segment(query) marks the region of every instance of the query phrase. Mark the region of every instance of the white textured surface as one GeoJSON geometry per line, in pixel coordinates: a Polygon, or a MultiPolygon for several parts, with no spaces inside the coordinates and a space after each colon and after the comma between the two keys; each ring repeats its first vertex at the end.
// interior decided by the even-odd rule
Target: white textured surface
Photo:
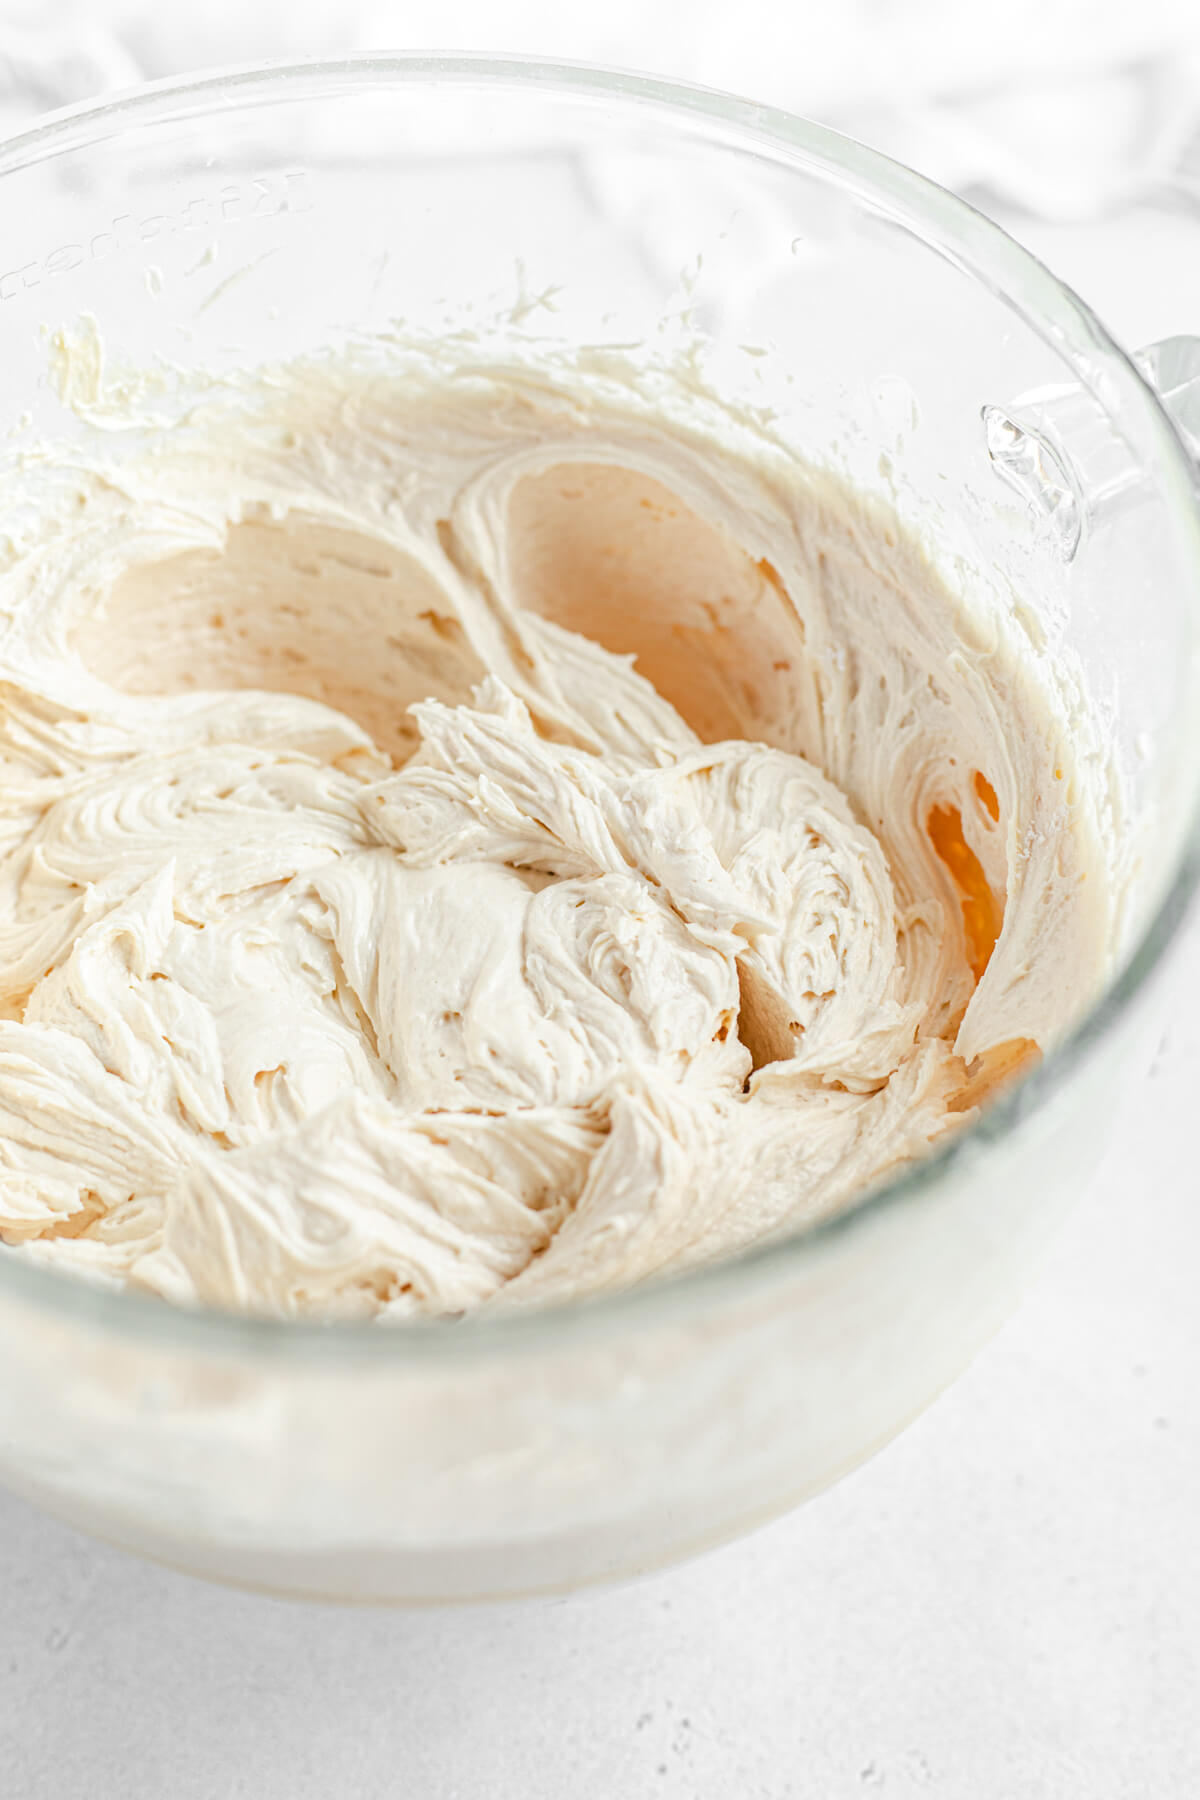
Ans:
{"type": "MultiPolygon", "coordinates": [[[[1132,1089],[1101,1178],[1059,1242],[1030,1300],[966,1377],[896,1444],[832,1492],[749,1540],[633,1588],[561,1602],[472,1613],[362,1614],[290,1606],[207,1588],[97,1546],[0,1496],[0,1794],[7,1800],[377,1800],[800,1800],[1191,1800],[1200,1790],[1200,1196],[1194,1123],[1200,1086],[1200,925],[1194,925],[1173,986],[1177,1014],[1150,1079],[1132,1089]]],[[[1200,324],[1200,259],[1195,225],[1145,214],[1107,228],[1025,234],[1133,342],[1200,324]]]]}

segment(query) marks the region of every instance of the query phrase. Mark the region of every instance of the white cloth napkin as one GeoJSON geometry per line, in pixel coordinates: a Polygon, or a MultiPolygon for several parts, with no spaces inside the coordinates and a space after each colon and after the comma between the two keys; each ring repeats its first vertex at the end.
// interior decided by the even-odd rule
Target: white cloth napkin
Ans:
{"type": "Polygon", "coordinates": [[[783,7],[775,0],[691,0],[683,12],[670,0],[607,0],[603,8],[557,0],[295,0],[208,0],[202,9],[167,0],[9,0],[0,30],[0,131],[16,128],[37,113],[136,81],[231,62],[378,48],[488,50],[617,64],[725,88],[822,119],[890,152],[960,191],[1045,219],[1095,218],[1168,185],[1200,194],[1200,4],[1184,0],[1008,0],[1002,5],[963,4],[963,0],[796,0],[783,7]]]}

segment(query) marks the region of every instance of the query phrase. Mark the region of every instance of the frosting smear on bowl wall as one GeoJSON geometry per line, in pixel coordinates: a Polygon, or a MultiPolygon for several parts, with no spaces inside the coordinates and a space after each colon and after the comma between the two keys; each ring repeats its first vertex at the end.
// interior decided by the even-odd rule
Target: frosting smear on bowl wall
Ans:
{"type": "Polygon", "coordinates": [[[284,1315],[404,1317],[572,1298],[697,1264],[830,1214],[937,1144],[1066,1030],[1101,986],[1111,948],[1115,893],[1104,785],[1074,753],[1077,704],[1016,630],[955,595],[889,511],[769,443],[694,428],[575,381],[518,369],[402,370],[347,353],[219,382],[162,424],[132,396],[87,443],[28,455],[0,568],[0,1233],[6,1252],[183,1302],[284,1315]]]}

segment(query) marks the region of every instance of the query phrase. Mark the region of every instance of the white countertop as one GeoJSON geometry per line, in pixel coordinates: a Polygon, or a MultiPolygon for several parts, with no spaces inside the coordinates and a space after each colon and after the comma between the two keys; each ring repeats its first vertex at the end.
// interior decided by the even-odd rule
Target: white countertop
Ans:
{"type": "MultiPolygon", "coordinates": [[[[636,1586],[555,1603],[427,1614],[360,1613],[279,1603],[208,1587],[100,1547],[0,1494],[0,1795],[5,1800],[616,1800],[1127,1800],[1193,1800],[1200,1791],[1200,1197],[1193,1124],[1200,1099],[1200,920],[1177,964],[1176,1015],[1149,1079],[1132,1086],[1102,1175],[1060,1239],[1025,1306],[951,1392],[889,1449],[824,1497],[747,1540],[636,1586]]],[[[1022,232],[1132,343],[1200,325],[1198,234],[1163,216],[1139,215],[1118,225],[1022,232]]]]}

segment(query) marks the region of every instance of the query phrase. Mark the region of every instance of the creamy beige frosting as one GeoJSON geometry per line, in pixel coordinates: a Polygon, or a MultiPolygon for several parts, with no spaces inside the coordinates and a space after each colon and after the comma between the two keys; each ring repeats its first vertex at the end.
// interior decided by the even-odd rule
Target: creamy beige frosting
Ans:
{"type": "Polygon", "coordinates": [[[1072,702],[999,612],[956,598],[891,514],[740,427],[723,440],[638,404],[516,370],[396,371],[348,354],[245,377],[158,411],[88,383],[71,397],[103,434],[28,456],[12,495],[0,587],[3,791],[0,843],[0,1234],[13,1253],[191,1302],[290,1314],[406,1316],[598,1291],[729,1252],[833,1211],[960,1125],[993,1082],[1060,1035],[1100,982],[1112,927],[1102,797],[1072,754],[1072,702]]]}

